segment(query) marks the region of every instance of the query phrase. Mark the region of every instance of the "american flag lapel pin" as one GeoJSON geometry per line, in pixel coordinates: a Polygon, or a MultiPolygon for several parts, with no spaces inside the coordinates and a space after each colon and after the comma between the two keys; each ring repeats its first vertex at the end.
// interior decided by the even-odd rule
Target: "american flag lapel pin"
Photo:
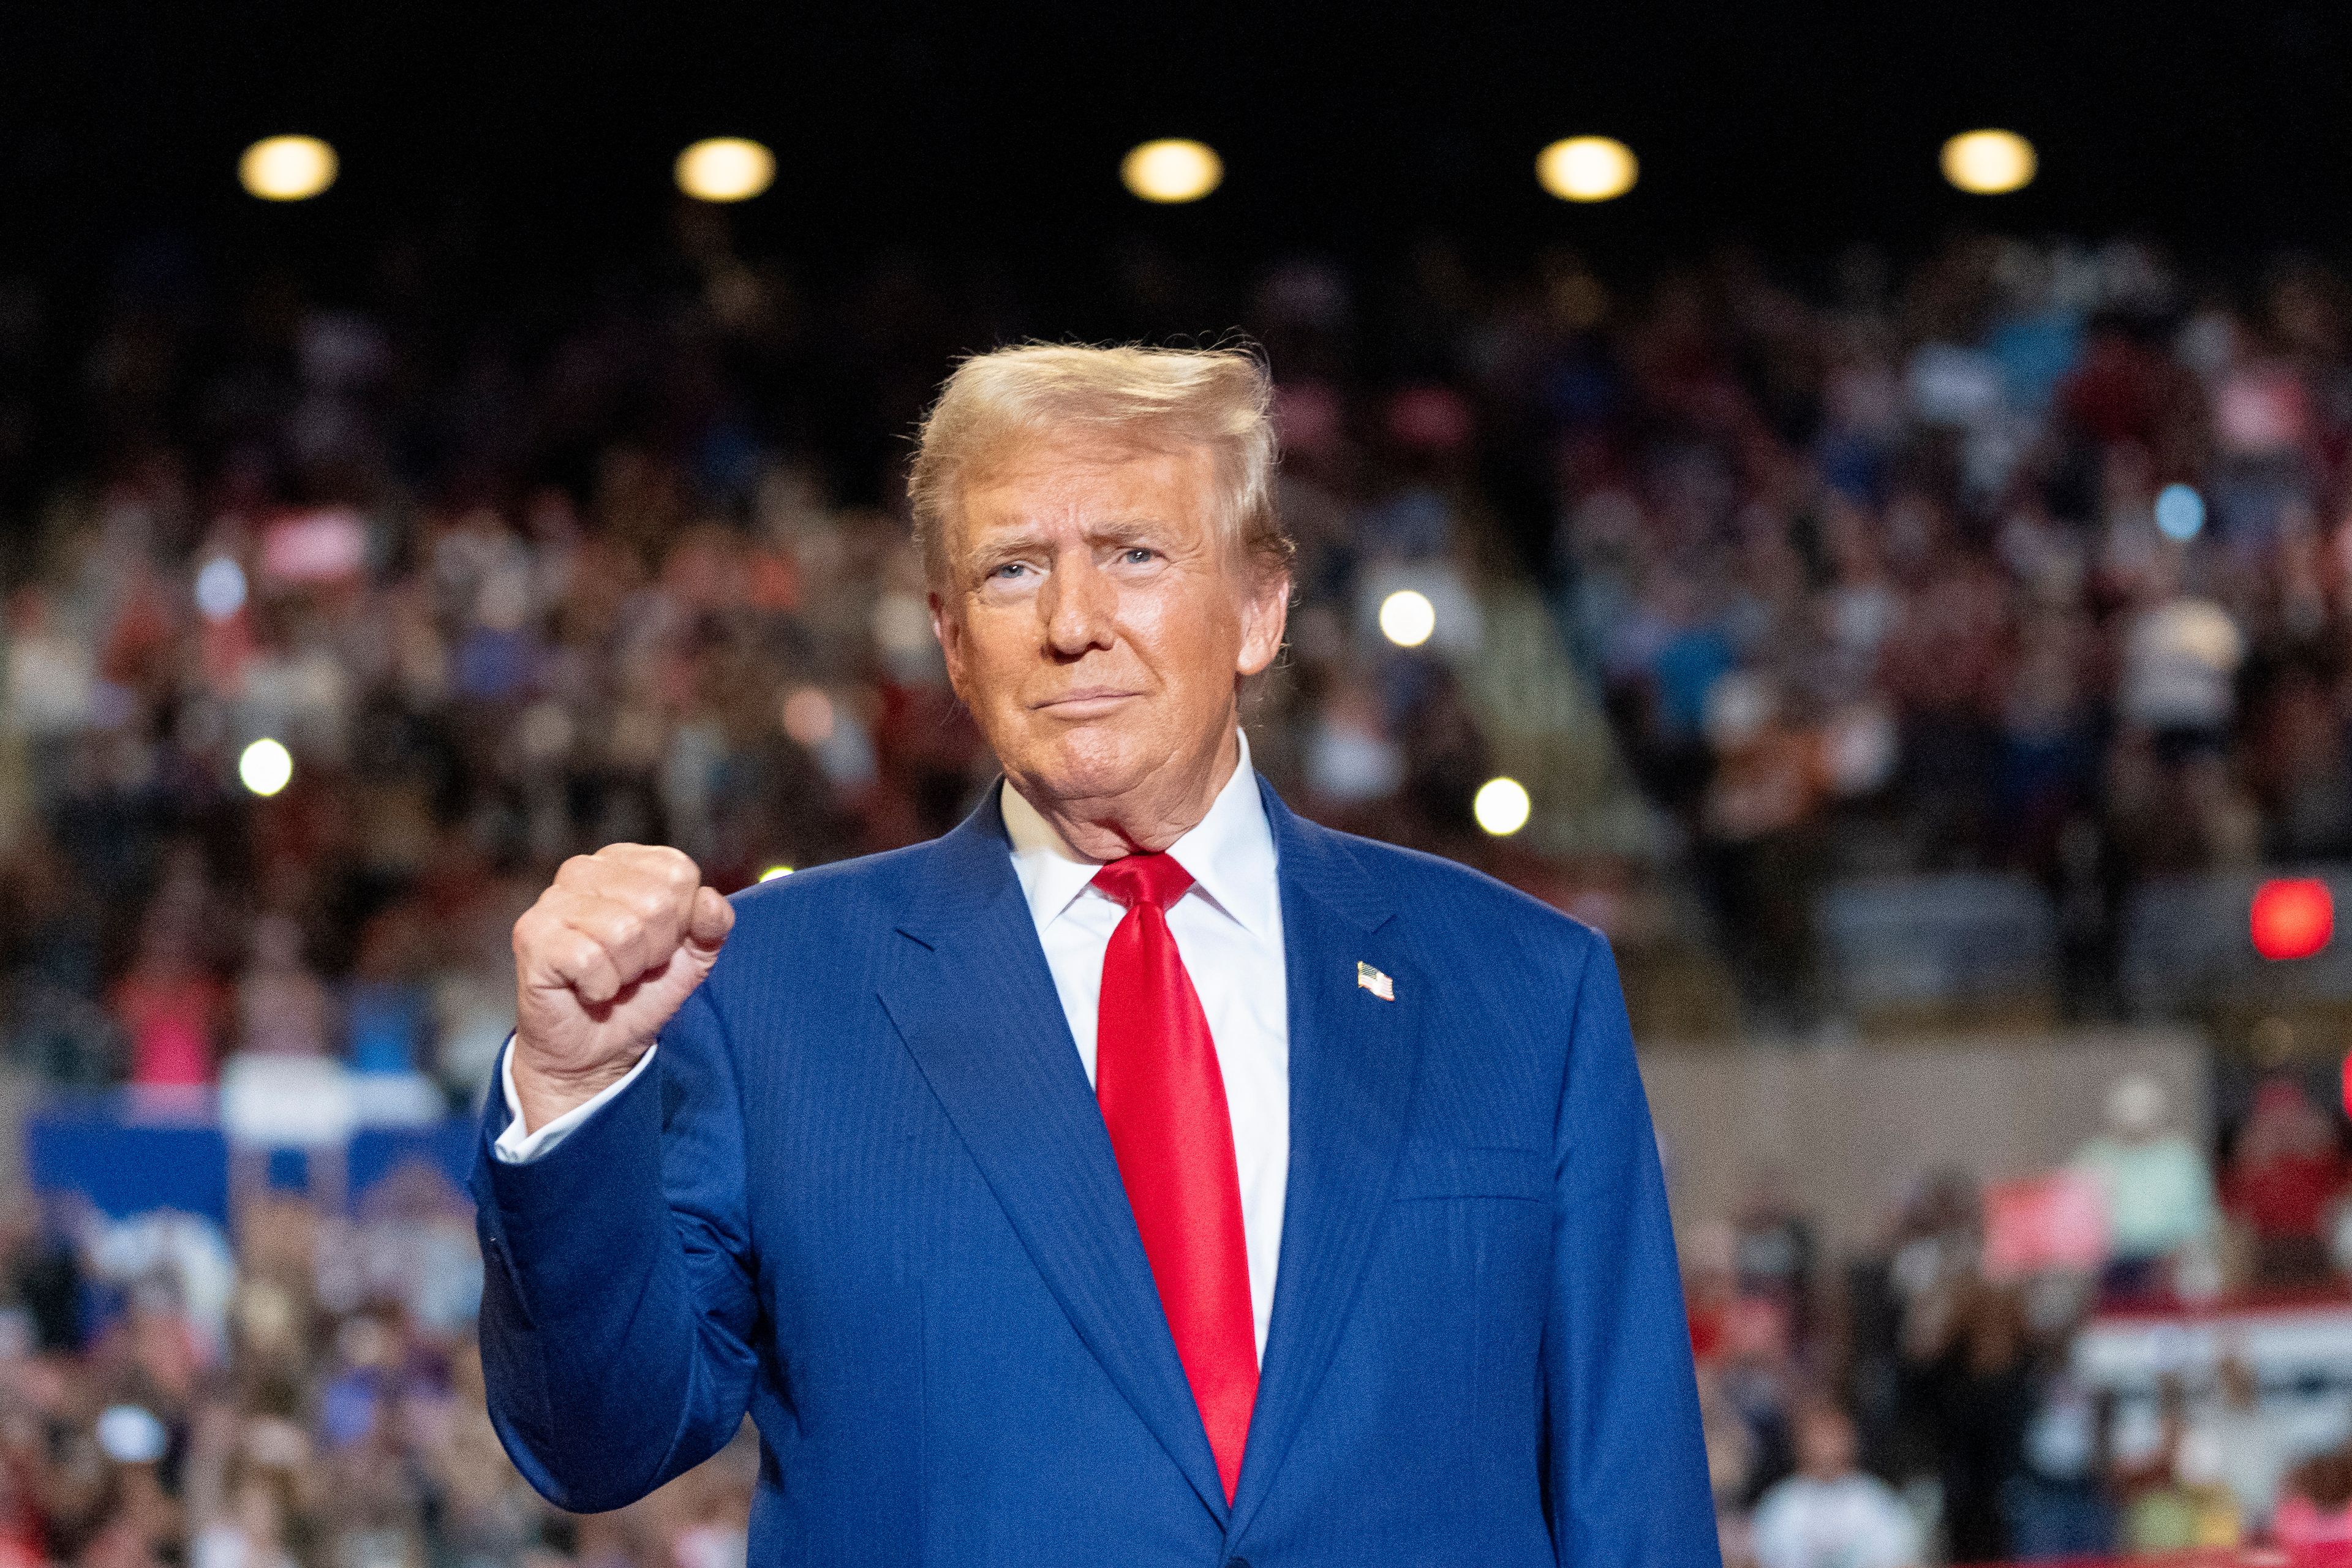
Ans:
{"type": "Polygon", "coordinates": [[[1368,963],[1359,961],[1357,973],[1357,982],[1360,987],[1370,992],[1380,999],[1391,1002],[1395,999],[1394,985],[1391,976],[1368,963]]]}

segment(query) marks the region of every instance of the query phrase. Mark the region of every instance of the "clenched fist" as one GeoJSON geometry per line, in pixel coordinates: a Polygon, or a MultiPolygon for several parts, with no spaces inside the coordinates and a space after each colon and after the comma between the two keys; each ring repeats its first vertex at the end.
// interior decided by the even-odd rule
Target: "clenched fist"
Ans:
{"type": "Polygon", "coordinates": [[[696,863],[675,848],[619,844],[564,862],[554,883],[514,926],[513,943],[518,973],[518,1022],[512,1073],[527,1133],[572,1109],[625,1076],[713,965],[734,921],[734,910],[718,891],[701,884],[696,863]]]}

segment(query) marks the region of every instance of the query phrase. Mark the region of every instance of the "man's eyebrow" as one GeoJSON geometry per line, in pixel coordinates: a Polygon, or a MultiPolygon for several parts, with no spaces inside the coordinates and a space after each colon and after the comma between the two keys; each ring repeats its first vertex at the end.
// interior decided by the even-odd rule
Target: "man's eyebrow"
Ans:
{"type": "Polygon", "coordinates": [[[1090,521],[1086,525],[1085,533],[1090,542],[1123,543],[1149,539],[1155,539],[1164,534],[1169,525],[1162,520],[1150,513],[1108,519],[1098,522],[1090,521]]]}
{"type": "MultiPolygon", "coordinates": [[[[1121,544],[1163,537],[1169,526],[1164,520],[1150,514],[1134,514],[1085,523],[1082,535],[1091,544],[1121,544]]],[[[975,562],[1003,559],[1041,550],[1052,550],[1057,537],[1055,531],[1041,528],[1020,528],[975,543],[964,552],[966,560],[975,562]]]]}
{"type": "Polygon", "coordinates": [[[962,552],[966,559],[974,561],[999,558],[1027,552],[1051,544],[1052,535],[1043,529],[1028,529],[1007,533],[1000,533],[973,543],[962,552]]]}

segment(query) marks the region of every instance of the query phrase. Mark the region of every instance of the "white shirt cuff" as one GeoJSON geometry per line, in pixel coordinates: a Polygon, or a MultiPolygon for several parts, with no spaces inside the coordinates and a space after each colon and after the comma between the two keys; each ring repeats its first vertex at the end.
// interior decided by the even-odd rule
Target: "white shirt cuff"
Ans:
{"type": "Polygon", "coordinates": [[[585,1101],[529,1133],[525,1131],[522,1112],[512,1073],[513,1037],[511,1034],[501,1054],[500,1082],[510,1120],[493,1145],[492,1153],[500,1163],[517,1164],[531,1163],[547,1153],[611,1100],[623,1092],[645,1071],[658,1046],[649,1046],[626,1075],[585,1101]]]}

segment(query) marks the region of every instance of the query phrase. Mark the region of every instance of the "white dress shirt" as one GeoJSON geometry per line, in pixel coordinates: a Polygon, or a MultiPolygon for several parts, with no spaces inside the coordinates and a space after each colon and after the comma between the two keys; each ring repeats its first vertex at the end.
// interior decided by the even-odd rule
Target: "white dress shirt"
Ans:
{"type": "MultiPolygon", "coordinates": [[[[1276,1285],[1289,1153],[1286,967],[1275,845],[1243,735],[1236,769],[1201,822],[1168,848],[1195,881],[1167,912],[1167,920],[1212,1031],[1233,1128],[1257,1352],[1263,1361],[1276,1285]]],[[[1081,857],[1008,782],[1000,797],[1016,872],[1089,1085],[1095,1079],[1098,1001],[1105,952],[1126,908],[1091,885],[1100,863],[1081,857]]],[[[508,1051],[500,1071],[510,1120],[493,1149],[500,1161],[522,1163],[544,1154],[642,1073],[655,1053],[649,1048],[625,1079],[533,1132],[525,1134],[508,1051]]]]}

